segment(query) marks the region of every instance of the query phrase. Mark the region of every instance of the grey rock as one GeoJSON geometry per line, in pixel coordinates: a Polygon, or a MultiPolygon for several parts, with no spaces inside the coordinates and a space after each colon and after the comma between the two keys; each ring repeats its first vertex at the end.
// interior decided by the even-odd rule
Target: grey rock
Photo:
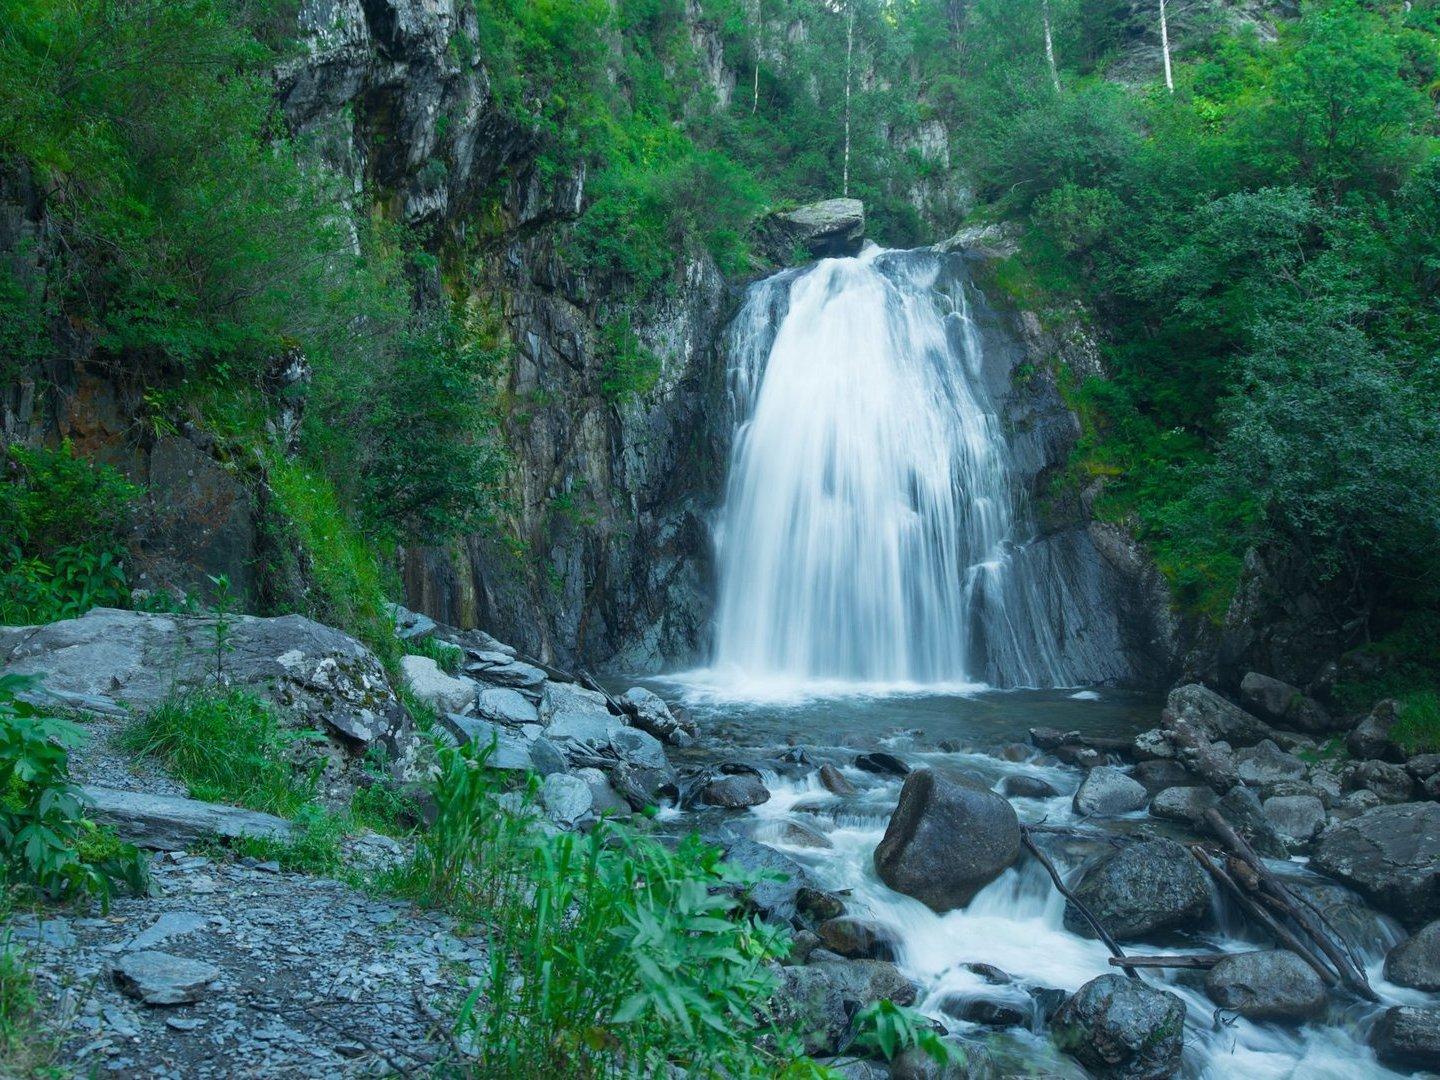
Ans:
{"type": "Polygon", "coordinates": [[[1385,978],[1389,981],[1403,986],[1426,991],[1440,991],[1440,919],[1417,930],[1415,934],[1392,949],[1387,956],[1384,969],[1385,978]]]}
{"type": "Polygon", "coordinates": [[[1209,787],[1174,787],[1160,792],[1150,801],[1149,812],[1152,816],[1197,827],[1202,824],[1204,812],[1218,805],[1219,797],[1209,787]]]}
{"type": "Polygon", "coordinates": [[[547,737],[558,744],[584,745],[597,749],[608,745],[610,728],[616,719],[610,712],[603,696],[573,684],[549,682],[544,687],[539,708],[540,722],[545,725],[547,737]]]}
{"type": "Polygon", "coordinates": [[[797,910],[797,896],[812,884],[803,867],[794,859],[772,848],[750,839],[741,837],[728,839],[723,845],[724,861],[731,866],[756,877],[755,881],[739,890],[747,903],[763,916],[775,921],[788,923],[797,910]]]}
{"type": "Polygon", "coordinates": [[[1284,752],[1272,741],[1267,739],[1250,748],[1240,750],[1235,755],[1239,780],[1248,786],[1261,787],[1283,781],[1299,780],[1306,775],[1306,764],[1298,758],[1284,752]]]}
{"type": "Polygon", "coordinates": [[[1376,704],[1371,711],[1346,737],[1346,747],[1352,757],[1358,760],[1380,760],[1399,763],[1405,760],[1404,752],[1391,736],[1392,729],[1399,716],[1401,709],[1400,703],[1392,699],[1386,699],[1376,704]]]}
{"type": "Polygon", "coordinates": [[[1323,707],[1295,687],[1274,678],[1251,671],[1243,677],[1240,688],[1241,696],[1246,705],[1266,720],[1277,725],[1310,733],[1322,733],[1335,730],[1336,724],[1323,707]]]}
{"type": "Polygon", "coordinates": [[[1118,1080],[1157,1080],[1174,1075],[1179,1070],[1186,1006],[1177,996],[1120,974],[1106,974],[1086,983],[1060,1007],[1052,1022],[1052,1034],[1056,1044],[1076,1058],[1096,1076],[1118,1080]]]}
{"type": "Polygon", "coordinates": [[[1149,797],[1145,787],[1116,768],[1105,766],[1098,766],[1090,770],[1074,797],[1073,804],[1075,812],[1083,816],[1116,816],[1142,809],[1149,797]]]}
{"type": "Polygon", "coordinates": [[[664,700],[644,687],[632,687],[616,700],[625,709],[635,727],[670,745],[685,746],[693,742],[698,732],[693,721],[675,716],[664,700]]]}
{"type": "Polygon", "coordinates": [[[911,772],[909,765],[895,755],[882,751],[875,751],[869,753],[858,755],[854,762],[855,766],[865,771],[884,776],[904,777],[911,772]]]}
{"type": "Polygon", "coordinates": [[[1217,805],[1216,809],[1236,831],[1242,835],[1258,853],[1265,857],[1286,858],[1289,854],[1289,846],[1276,830],[1264,813],[1263,806],[1255,792],[1243,786],[1236,786],[1222,796],[1217,805]]]}
{"type": "Polygon", "coordinates": [[[899,1005],[912,1005],[917,997],[917,988],[889,962],[873,960],[829,960],[798,967],[780,968],[781,988],[775,999],[782,1025],[798,1032],[807,1054],[837,1053],[841,1050],[855,1012],[879,1000],[889,1000],[899,1005]]]}
{"type": "Polygon", "coordinates": [[[829,849],[833,847],[832,841],[825,835],[804,822],[793,820],[783,820],[770,827],[772,831],[767,836],[776,842],[790,846],[820,849],[829,849]]]}
{"type": "MultiPolygon", "coordinates": [[[[1173,841],[1162,839],[1129,844],[1109,854],[1085,872],[1078,885],[1073,887],[1076,896],[1117,940],[1135,940],[1165,929],[1201,926],[1209,921],[1211,896],[1208,881],[1185,847],[1173,841]]],[[[1067,904],[1064,919],[1065,928],[1088,937],[1096,936],[1076,907],[1067,904]]]]}
{"type": "Polygon", "coordinates": [[[472,679],[448,675],[442,670],[434,659],[422,656],[403,656],[400,661],[402,676],[411,693],[440,713],[467,713],[475,708],[479,688],[472,679]]]}
{"type": "Polygon", "coordinates": [[[701,796],[705,802],[713,806],[729,808],[744,808],[762,804],[768,801],[772,795],[758,776],[747,774],[725,775],[714,778],[702,788],[701,796]]]}
{"type": "Polygon", "coordinates": [[[814,929],[824,947],[840,956],[852,959],[895,960],[894,936],[890,931],[871,920],[852,917],[831,918],[821,923],[814,929]]]}
{"type": "Polygon", "coordinates": [[[146,929],[138,934],[126,944],[127,950],[142,951],[151,949],[172,939],[187,936],[207,927],[209,923],[207,917],[198,912],[189,911],[163,913],[146,929]]]}
{"type": "Polygon", "coordinates": [[[1152,797],[1161,791],[1171,788],[1193,786],[1201,782],[1183,764],[1172,759],[1144,760],[1135,765],[1130,774],[1131,778],[1144,786],[1148,794],[1152,797]]]}
{"type": "Polygon", "coordinates": [[[1301,845],[1308,844],[1326,823],[1326,810],[1320,799],[1307,795],[1282,796],[1269,797],[1262,805],[1264,815],[1274,829],[1286,843],[1301,845]]]}
{"type": "Polygon", "coordinates": [[[577,770],[575,775],[584,780],[590,788],[592,799],[592,811],[595,815],[625,819],[631,817],[631,806],[614,789],[603,772],[597,769],[586,768],[577,770]]]}
{"type": "Polygon", "coordinates": [[[387,606],[394,621],[396,636],[403,641],[414,641],[433,636],[438,628],[436,621],[426,615],[411,610],[399,604],[389,604],[387,606]]]}
{"type": "Polygon", "coordinates": [[[1399,1006],[1388,1009],[1371,1031],[1370,1040],[1381,1063],[1398,1070],[1421,1070],[1433,1072],[1440,1068],[1440,1009],[1399,1006]]]}
{"type": "Polygon", "coordinates": [[[1228,701],[1202,684],[1188,684],[1172,690],[1167,699],[1167,709],[1176,719],[1188,721],[1202,731],[1213,741],[1226,741],[1239,746],[1251,745],[1271,735],[1268,726],[1262,721],[1228,701]]]}
{"type": "Polygon", "coordinates": [[[1415,796],[1415,782],[1405,768],[1397,764],[1378,760],[1355,763],[1344,770],[1341,777],[1343,787],[1348,791],[1366,790],[1374,793],[1380,802],[1393,804],[1409,802],[1415,796]]]}
{"type": "Polygon", "coordinates": [[[537,774],[543,777],[568,771],[568,762],[562,751],[552,742],[542,736],[530,741],[528,749],[531,766],[537,774]]]}
{"type": "Polygon", "coordinates": [[[211,964],[151,950],[122,955],[112,970],[116,982],[125,993],[147,1005],[160,1006],[183,1004],[199,1000],[206,990],[221,977],[221,971],[211,964]]]}
{"type": "Polygon", "coordinates": [[[503,687],[480,687],[476,701],[476,714],[482,718],[496,723],[514,727],[539,723],[538,707],[517,690],[503,687]]]}
{"type": "Polygon", "coordinates": [[[593,810],[594,800],[590,785],[583,779],[577,776],[556,773],[546,777],[541,785],[539,795],[548,816],[559,825],[572,826],[593,810]]]}
{"type": "Polygon", "coordinates": [[[87,816],[99,822],[113,826],[122,839],[141,847],[162,850],[183,850],[206,838],[234,839],[248,837],[290,841],[299,838],[299,829],[292,823],[274,815],[180,797],[145,794],[86,785],[79,790],[87,805],[87,816]]]}
{"type": "Polygon", "coordinates": [[[1352,886],[1381,909],[1411,928],[1417,928],[1440,916],[1440,803],[1425,802],[1375,807],[1326,831],[1317,843],[1311,866],[1352,886]]]}
{"type": "Polygon", "coordinates": [[[939,913],[968,904],[975,894],[1015,862],[1020,850],[1020,827],[1014,811],[1003,798],[983,787],[954,781],[923,769],[910,773],[901,789],[899,803],[873,856],[878,875],[889,887],[916,898],[939,913]]]}
{"type": "Polygon", "coordinates": [[[1422,781],[1440,772],[1440,753],[1428,753],[1410,757],[1405,763],[1406,771],[1417,780],[1422,781]]]}
{"type": "Polygon", "coordinates": [[[75,945],[77,939],[71,928],[70,920],[64,917],[58,917],[47,919],[38,919],[32,916],[24,915],[14,918],[8,928],[0,929],[0,947],[3,947],[7,930],[18,941],[31,942],[46,948],[59,949],[69,949],[75,945]]]}
{"type": "Polygon", "coordinates": [[[439,726],[450,734],[459,745],[471,745],[481,751],[492,748],[485,760],[486,767],[508,771],[526,771],[533,767],[529,742],[506,729],[483,719],[452,713],[441,714],[439,726]]]}
{"type": "Polygon", "coordinates": [[[844,796],[856,794],[856,787],[833,765],[827,763],[820,766],[819,773],[819,778],[823,786],[833,793],[844,796]]]}
{"type": "Polygon", "coordinates": [[[811,256],[818,258],[852,255],[858,252],[864,239],[865,220],[863,203],[857,199],[842,198],[827,200],[804,206],[794,210],[773,215],[764,222],[764,230],[782,260],[787,248],[800,247],[811,256]]]}
{"type": "Polygon", "coordinates": [[[1047,782],[1039,777],[1023,774],[1012,774],[1003,779],[1001,785],[1001,793],[1009,798],[1021,798],[1044,799],[1056,797],[1059,793],[1047,782]]]}
{"type": "Polygon", "coordinates": [[[1033,1002],[1027,997],[1003,997],[971,994],[967,995],[952,995],[942,999],[938,1007],[942,1012],[966,1022],[994,1028],[1017,1027],[1030,1028],[1033,1011],[1033,1002]]]}
{"type": "Polygon", "coordinates": [[[543,669],[515,659],[497,657],[493,659],[466,665],[465,670],[480,682],[503,688],[530,689],[540,687],[546,683],[547,677],[543,669]]]}
{"type": "Polygon", "coordinates": [[[1326,987],[1312,968],[1296,954],[1282,949],[1235,954],[1223,960],[1208,972],[1205,981],[1206,994],[1221,1008],[1233,1011],[1251,1020],[1299,1023],[1316,1017],[1324,1010],[1328,999],[1326,987]]]}

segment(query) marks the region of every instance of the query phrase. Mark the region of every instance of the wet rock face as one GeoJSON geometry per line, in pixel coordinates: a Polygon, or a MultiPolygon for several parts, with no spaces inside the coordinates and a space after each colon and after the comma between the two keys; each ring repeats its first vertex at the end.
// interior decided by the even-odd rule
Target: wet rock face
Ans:
{"type": "Polygon", "coordinates": [[[1409,927],[1418,927],[1440,916],[1440,803],[1426,802],[1375,807],[1330,829],[1319,839],[1312,860],[1313,867],[1354,887],[1371,902],[1409,927]]]}
{"type": "Polygon", "coordinates": [[[789,262],[791,251],[798,249],[813,259],[853,255],[858,253],[864,240],[865,218],[863,203],[859,199],[839,198],[807,205],[794,210],[773,215],[764,223],[763,230],[766,240],[778,262],[789,262]]]}
{"type": "Polygon", "coordinates": [[[1285,728],[1317,734],[1335,730],[1337,723],[1320,704],[1295,687],[1272,677],[1255,672],[1249,672],[1242,679],[1240,689],[1242,699],[1249,708],[1269,722],[1285,728]]]}
{"type": "Polygon", "coordinates": [[[1434,1070],[1440,1061],[1440,1009],[1430,1009],[1407,1006],[1389,1008],[1372,1030],[1371,1041],[1381,1062],[1393,1068],[1401,1070],[1434,1070]]]}
{"type": "MultiPolygon", "coordinates": [[[[1209,919],[1210,889],[1203,873],[1183,846],[1171,840],[1155,840],[1126,845],[1088,870],[1074,891],[1077,897],[1118,941],[1142,938],[1157,931],[1203,924],[1209,919]]],[[[1069,931],[1091,937],[1095,936],[1084,916],[1068,904],[1063,923],[1069,931]]]]}
{"type": "Polygon", "coordinates": [[[902,787],[898,806],[873,857],[878,875],[889,887],[920,900],[938,913],[965,906],[984,887],[1015,862],[1020,852],[1020,828],[1015,812],[1004,798],[982,787],[971,786],[941,777],[927,769],[910,773],[902,787]]]}
{"type": "Polygon", "coordinates": [[[1328,1002],[1326,988],[1314,970],[1294,953],[1282,950],[1236,954],[1225,959],[1208,972],[1205,982],[1206,994],[1221,1008],[1234,1011],[1250,1020],[1265,1021],[1303,1022],[1318,1015],[1328,1002]]]}
{"type": "Polygon", "coordinates": [[[1118,974],[1106,974],[1085,984],[1061,1006],[1052,1023],[1055,1042],[1098,1076],[1118,1080],[1157,1080],[1174,1075],[1179,1068],[1186,1008],[1183,1001],[1172,994],[1118,974]]]}
{"type": "Polygon", "coordinates": [[[1387,980],[1404,986],[1427,991],[1440,991],[1440,920],[1428,924],[1408,939],[1395,947],[1388,955],[1385,963],[1384,974],[1387,980]]]}

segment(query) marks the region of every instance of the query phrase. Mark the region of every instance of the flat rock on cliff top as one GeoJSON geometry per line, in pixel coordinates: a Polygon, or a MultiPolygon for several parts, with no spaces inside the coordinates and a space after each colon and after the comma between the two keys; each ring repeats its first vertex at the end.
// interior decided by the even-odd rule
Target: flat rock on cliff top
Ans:
{"type": "MultiPolygon", "coordinates": [[[[772,215],[765,221],[765,230],[773,245],[782,249],[787,246],[803,248],[811,257],[822,258],[853,255],[859,251],[864,240],[865,218],[863,203],[859,199],[839,198],[819,202],[772,215]]],[[[777,252],[782,262],[788,253],[782,250],[777,252]]]]}

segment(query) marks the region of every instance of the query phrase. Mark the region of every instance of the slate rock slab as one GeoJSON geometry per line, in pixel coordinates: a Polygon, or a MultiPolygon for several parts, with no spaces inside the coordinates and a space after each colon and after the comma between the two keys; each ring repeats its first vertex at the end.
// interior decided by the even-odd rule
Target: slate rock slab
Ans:
{"type": "Polygon", "coordinates": [[[143,950],[122,956],[111,971],[118,985],[125,993],[147,1005],[160,1006],[184,1004],[199,1000],[206,990],[221,977],[220,969],[211,964],[152,950],[143,950]]]}

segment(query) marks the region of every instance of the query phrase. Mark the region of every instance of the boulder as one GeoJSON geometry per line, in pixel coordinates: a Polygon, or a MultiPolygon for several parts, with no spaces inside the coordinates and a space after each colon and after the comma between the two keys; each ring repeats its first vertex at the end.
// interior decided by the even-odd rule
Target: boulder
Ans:
{"type": "Polygon", "coordinates": [[[820,849],[829,849],[833,847],[832,841],[824,834],[806,823],[791,819],[775,822],[767,826],[766,839],[778,843],[790,846],[820,849]]]}
{"type": "Polygon", "coordinates": [[[1347,736],[1346,746],[1352,758],[1359,760],[1380,760],[1399,763],[1405,760],[1405,752],[1391,736],[1391,731],[1399,716],[1401,708],[1400,703],[1392,699],[1386,699],[1376,704],[1371,711],[1347,736]]]}
{"type": "Polygon", "coordinates": [[[1287,844],[1301,846],[1310,842],[1326,823],[1326,809],[1318,797],[1307,795],[1273,796],[1262,803],[1262,810],[1265,817],[1273,829],[1287,844]]]}
{"type": "Polygon", "coordinates": [[[871,920],[852,917],[831,918],[819,924],[815,930],[825,948],[843,957],[854,959],[896,960],[895,937],[889,930],[871,920]]]}
{"type": "Polygon", "coordinates": [[[869,753],[858,755],[854,762],[855,766],[865,771],[880,775],[903,777],[909,774],[910,768],[905,762],[896,756],[882,751],[877,751],[869,753]]]}
{"type": "Polygon", "coordinates": [[[1273,858],[1288,858],[1289,846],[1279,834],[1266,816],[1259,798],[1253,790],[1237,785],[1219,799],[1216,809],[1236,831],[1240,833],[1260,855],[1273,858]]]}
{"type": "Polygon", "coordinates": [[[1131,769],[1130,777],[1143,786],[1151,797],[1162,791],[1171,788],[1193,786],[1199,782],[1195,776],[1179,762],[1171,759],[1153,759],[1139,762],[1131,769]]]}
{"type": "Polygon", "coordinates": [[[79,789],[87,808],[87,817],[113,827],[122,839],[143,848],[168,851],[186,850],[202,839],[220,838],[229,840],[251,838],[288,842],[301,838],[301,827],[274,815],[181,797],[150,794],[86,785],[79,789]]]}
{"type": "Polygon", "coordinates": [[[479,686],[471,679],[447,675],[439,666],[436,661],[428,657],[408,655],[400,659],[401,673],[407,687],[416,697],[439,713],[465,713],[475,709],[479,686]]]}
{"type": "Polygon", "coordinates": [[[415,612],[398,604],[387,604],[386,606],[394,620],[396,637],[403,641],[417,641],[433,636],[438,628],[435,620],[421,613],[415,612]]]}
{"type": "Polygon", "coordinates": [[[475,658],[464,665],[465,671],[480,682],[494,686],[533,691],[546,683],[547,675],[543,669],[519,660],[507,654],[483,652],[471,655],[475,658]]]}
{"type": "Polygon", "coordinates": [[[762,231],[769,246],[779,261],[788,261],[790,254],[796,247],[815,259],[858,254],[864,239],[865,219],[863,203],[859,199],[837,198],[806,205],[794,210],[773,214],[764,221],[762,231]]]}
{"type": "Polygon", "coordinates": [[[1391,950],[1386,959],[1384,969],[1385,978],[1392,983],[1420,990],[1431,991],[1440,991],[1440,919],[1420,928],[1414,935],[1391,950]]]}
{"type": "Polygon", "coordinates": [[[1410,801],[1415,795],[1415,782],[1404,766],[1384,761],[1374,760],[1355,763],[1345,769],[1341,776],[1342,787],[1348,791],[1370,790],[1383,803],[1404,803],[1410,801]]]}
{"type": "Polygon", "coordinates": [[[1321,837],[1312,856],[1311,866],[1350,885],[1381,909],[1411,928],[1417,928],[1440,916],[1440,803],[1426,802],[1375,807],[1329,829],[1321,837]]]}
{"type": "Polygon", "coordinates": [[[445,713],[439,717],[439,727],[453,738],[457,745],[470,745],[481,751],[490,750],[484,762],[487,767],[507,771],[526,771],[533,767],[529,743],[512,732],[486,720],[454,713],[445,713]]]}
{"type": "Polygon", "coordinates": [[[117,985],[125,994],[151,1006],[168,1006],[198,1001],[206,990],[221,977],[221,971],[211,964],[152,950],[143,950],[124,955],[113,965],[112,974],[117,985]]]}
{"type": "Polygon", "coordinates": [[[1013,774],[1005,777],[1001,784],[1001,793],[1010,798],[1046,799],[1056,797],[1059,793],[1047,782],[1039,777],[1023,774],[1013,774]]]}
{"type": "Polygon", "coordinates": [[[618,704],[624,709],[635,727],[670,745],[687,746],[693,743],[697,732],[694,722],[687,718],[683,720],[674,715],[664,700],[644,687],[632,687],[617,699],[618,704]]]}
{"type": "Polygon", "coordinates": [[[1032,1000],[1027,997],[952,994],[941,1000],[937,1007],[943,1012],[960,1020],[986,1027],[1004,1028],[1009,1027],[1030,1027],[1034,1008],[1032,1000]]]}
{"type": "Polygon", "coordinates": [[[818,774],[821,784],[828,790],[835,794],[845,796],[856,794],[856,787],[833,765],[827,763],[821,765],[818,774]]]}
{"type": "Polygon", "coordinates": [[[1251,787],[1264,788],[1277,782],[1300,780],[1306,775],[1306,764],[1298,758],[1281,750],[1272,740],[1265,739],[1253,747],[1238,751],[1235,755],[1238,776],[1241,782],[1251,787]]]}
{"type": "Polygon", "coordinates": [[[1321,733],[1336,730],[1336,723],[1319,703],[1296,688],[1275,678],[1251,671],[1243,677],[1240,687],[1240,694],[1247,707],[1271,723],[1291,729],[1313,733],[1321,733]]]}
{"type": "Polygon", "coordinates": [[[1202,826],[1204,813],[1218,804],[1219,798],[1209,787],[1173,787],[1160,792],[1150,801],[1149,812],[1152,816],[1197,827],[1202,826]]]}
{"type": "Polygon", "coordinates": [[[1207,995],[1220,1007],[1256,1021],[1277,1021],[1299,1023],[1316,1017],[1324,1010],[1328,999],[1326,987],[1314,970],[1296,954],[1285,950],[1272,950],[1235,954],[1219,962],[1206,974],[1205,987],[1207,995]]]}
{"type": "MultiPolygon", "coordinates": [[[[1185,847],[1171,840],[1161,839],[1128,844],[1110,854],[1086,871],[1073,893],[1117,940],[1136,940],[1162,930],[1200,925],[1209,920],[1211,894],[1207,879],[1185,847]]],[[[1070,931],[1089,937],[1095,936],[1087,921],[1073,905],[1067,905],[1063,923],[1070,931]]]]}
{"type": "Polygon", "coordinates": [[[1398,1070],[1422,1070],[1428,1072],[1440,1071],[1440,1009],[1408,1006],[1397,1006],[1387,1010],[1371,1031],[1370,1042],[1381,1063],[1398,1070]]]}
{"type": "Polygon", "coordinates": [[[901,789],[899,803],[873,856],[878,875],[890,888],[918,899],[939,913],[967,905],[976,893],[1014,863],[1020,852],[1020,827],[1015,813],[1007,801],[987,788],[941,777],[926,768],[910,774],[901,789]]]}
{"type": "Polygon", "coordinates": [[[594,804],[594,796],[590,785],[584,778],[574,775],[555,773],[546,777],[540,787],[539,794],[541,802],[551,820],[563,826],[572,826],[592,811],[594,804]]]}
{"type": "Polygon", "coordinates": [[[788,923],[797,912],[797,894],[808,888],[821,896],[820,890],[813,889],[811,880],[799,862],[784,853],[746,837],[726,839],[723,844],[723,862],[755,879],[736,889],[748,905],[761,915],[773,921],[788,923]]]}
{"type": "Polygon", "coordinates": [[[1097,766],[1089,772],[1074,796],[1073,807],[1076,813],[1085,816],[1115,816],[1143,809],[1149,795],[1143,786],[1118,769],[1107,766],[1097,766]]]}
{"type": "Polygon", "coordinates": [[[486,720],[511,727],[518,727],[539,722],[539,714],[537,706],[517,690],[503,687],[481,687],[477,695],[475,711],[478,716],[486,720]]]}
{"type": "Polygon", "coordinates": [[[342,800],[360,779],[358,765],[372,746],[382,747],[398,778],[408,779],[419,774],[418,748],[413,722],[398,698],[379,659],[350,635],[294,614],[272,619],[229,614],[224,627],[225,648],[217,654],[217,618],[212,615],[173,615],[95,608],[78,618],[20,630],[6,636],[7,647],[0,654],[0,674],[43,674],[45,688],[82,708],[114,714],[146,712],[176,694],[215,685],[217,668],[228,686],[252,692],[277,706],[280,722],[300,730],[319,730],[327,736],[328,759],[322,779],[328,794],[342,800]]]}
{"type": "Polygon", "coordinates": [[[747,774],[723,775],[710,780],[701,790],[700,795],[702,800],[709,805],[728,808],[744,808],[762,804],[768,801],[772,795],[758,776],[747,774]]]}
{"type": "Polygon", "coordinates": [[[843,1049],[855,1012],[877,1001],[889,1000],[898,1005],[911,1005],[917,1000],[917,989],[892,963],[875,960],[846,961],[831,960],[798,967],[787,967],[779,969],[780,991],[774,998],[780,1027],[799,1032],[805,1052],[812,1054],[836,1053],[843,1049]]]}
{"type": "Polygon", "coordinates": [[[1201,684],[1188,684],[1172,690],[1167,699],[1166,710],[1174,720],[1186,721],[1200,730],[1210,741],[1225,741],[1237,746],[1248,746],[1270,736],[1268,725],[1201,684]]]}
{"type": "Polygon", "coordinates": [[[1052,1033],[1056,1043],[1098,1077],[1119,1080],[1157,1080],[1174,1075],[1180,1067],[1186,1009],[1184,1002],[1173,994],[1119,974],[1105,974],[1085,984],[1060,1007],[1052,1021],[1052,1033]]]}

